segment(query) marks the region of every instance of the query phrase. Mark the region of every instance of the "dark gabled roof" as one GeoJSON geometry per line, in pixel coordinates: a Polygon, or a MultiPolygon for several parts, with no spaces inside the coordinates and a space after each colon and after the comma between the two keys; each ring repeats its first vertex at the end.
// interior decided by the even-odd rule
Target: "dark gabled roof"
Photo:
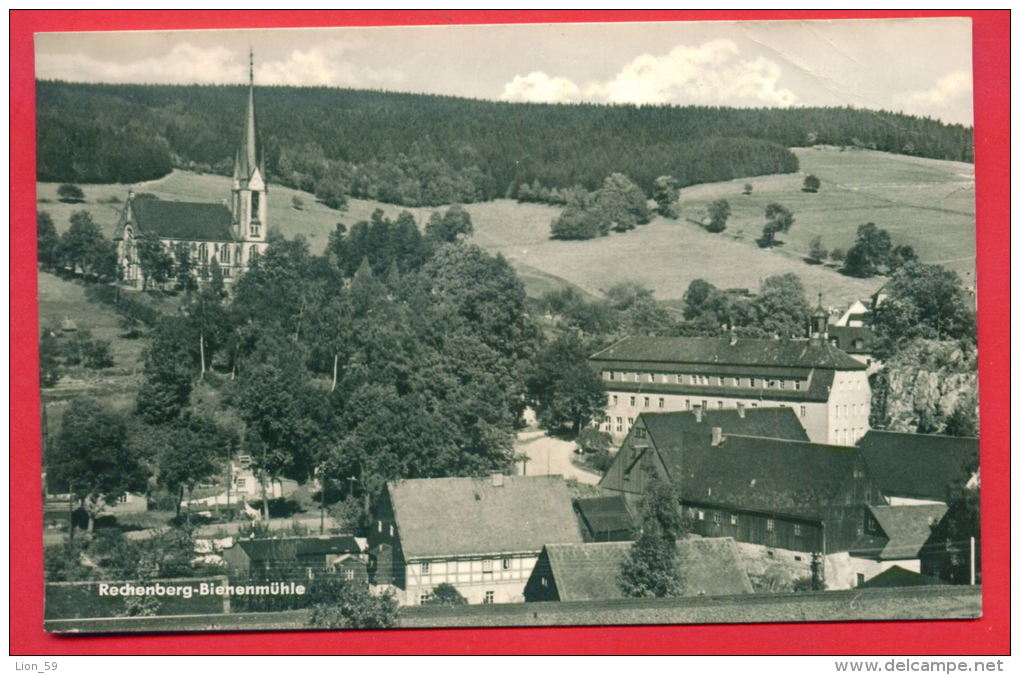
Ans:
{"type": "Polygon", "coordinates": [[[242,548],[252,561],[273,560],[292,560],[302,556],[313,556],[331,554],[356,553],[360,552],[360,548],[353,536],[333,536],[331,537],[296,537],[238,540],[238,545],[242,548]]]}
{"type": "Polygon", "coordinates": [[[870,430],[857,443],[877,484],[886,496],[890,496],[938,501],[945,501],[950,488],[965,485],[978,465],[978,439],[870,430]]]}
{"type": "Polygon", "coordinates": [[[868,354],[873,350],[876,339],[876,334],[870,327],[846,326],[829,325],[828,329],[829,339],[836,339],[836,346],[849,354],[868,354]],[[862,341],[860,347],[854,347],[854,342],[858,340],[862,341]]]}
{"type": "Polygon", "coordinates": [[[494,479],[465,477],[403,480],[387,483],[404,557],[409,558],[472,554],[490,554],[533,551],[537,553],[547,543],[578,543],[582,541],[578,524],[573,511],[570,491],[562,476],[503,476],[499,486],[494,485],[494,479]]]}
{"type": "Polygon", "coordinates": [[[937,578],[925,575],[894,565],[863,583],[860,588],[876,588],[891,587],[937,585],[944,583],[937,578]]]}
{"type": "Polygon", "coordinates": [[[851,549],[853,553],[882,560],[903,560],[917,558],[919,551],[947,510],[946,506],[942,504],[926,505],[869,506],[870,511],[886,537],[879,537],[874,541],[857,541],[851,549]]]}
{"type": "Polygon", "coordinates": [[[665,362],[699,364],[713,364],[751,366],[773,366],[797,368],[823,368],[837,370],[864,370],[866,366],[822,340],[780,340],[670,337],[627,337],[592,356],[591,361],[665,362]]]}
{"type": "MultiPolygon", "coordinates": [[[[621,566],[628,556],[632,542],[607,542],[576,544],[549,544],[545,548],[560,601],[600,600],[624,597],[619,585],[621,566]]],[[[676,541],[677,563],[685,581],[684,596],[704,595],[712,596],[753,593],[752,587],[740,558],[736,545],[730,537],[709,539],[685,539],[676,541]]]]}
{"type": "Polygon", "coordinates": [[[640,420],[661,453],[682,444],[683,439],[700,435],[710,439],[712,427],[720,427],[724,434],[731,434],[801,441],[810,441],[793,408],[779,407],[763,407],[755,408],[745,407],[742,416],[736,408],[707,410],[702,413],[700,423],[696,414],[690,411],[653,413],[641,413],[640,420]]]}
{"type": "MultiPolygon", "coordinates": [[[[153,234],[160,238],[185,241],[204,241],[231,242],[235,240],[232,230],[232,214],[224,204],[168,201],[149,199],[132,199],[126,208],[130,210],[133,217],[133,223],[140,234],[153,234]]],[[[126,218],[126,210],[122,220],[126,218]]]]}
{"type": "Polygon", "coordinates": [[[679,478],[684,499],[713,504],[765,511],[784,512],[807,516],[820,513],[825,507],[845,505],[846,484],[855,480],[855,472],[863,463],[857,448],[749,436],[725,435],[721,444],[713,446],[710,439],[700,436],[685,444],[679,463],[666,464],[674,479],[679,478]]]}
{"type": "Polygon", "coordinates": [[[602,535],[629,531],[636,533],[637,525],[633,516],[627,506],[626,501],[622,495],[606,496],[576,499],[574,503],[589,534],[593,538],[602,535]]]}

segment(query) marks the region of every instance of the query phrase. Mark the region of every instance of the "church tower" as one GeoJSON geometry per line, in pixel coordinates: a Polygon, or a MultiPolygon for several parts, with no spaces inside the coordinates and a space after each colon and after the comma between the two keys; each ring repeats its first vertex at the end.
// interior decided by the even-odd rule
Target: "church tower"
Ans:
{"type": "Polygon", "coordinates": [[[240,145],[235,156],[234,171],[232,185],[232,224],[236,240],[246,242],[265,242],[267,225],[267,188],[264,151],[259,140],[256,124],[254,93],[253,55],[250,50],[249,57],[249,87],[246,116],[240,145]]]}

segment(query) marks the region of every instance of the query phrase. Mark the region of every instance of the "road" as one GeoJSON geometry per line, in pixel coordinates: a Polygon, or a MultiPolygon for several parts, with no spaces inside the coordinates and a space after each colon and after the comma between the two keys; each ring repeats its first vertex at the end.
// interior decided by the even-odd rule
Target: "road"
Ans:
{"type": "Polygon", "coordinates": [[[593,485],[597,484],[601,478],[598,474],[576,467],[571,461],[576,445],[572,442],[564,441],[546,436],[544,431],[523,431],[518,434],[515,444],[515,451],[519,454],[526,454],[529,459],[525,462],[518,462],[518,472],[527,475],[561,475],[565,478],[573,478],[581,483],[593,485]]]}

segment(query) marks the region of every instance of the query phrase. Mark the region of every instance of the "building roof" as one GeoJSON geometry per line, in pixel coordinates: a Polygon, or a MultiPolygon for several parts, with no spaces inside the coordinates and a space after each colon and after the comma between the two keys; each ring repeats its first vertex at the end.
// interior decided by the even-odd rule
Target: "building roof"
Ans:
{"type": "Polygon", "coordinates": [[[974,438],[943,436],[869,430],[857,443],[877,484],[886,496],[945,501],[950,488],[964,485],[972,476],[978,465],[978,440],[974,438]]]}
{"type": "Polygon", "coordinates": [[[133,223],[140,234],[152,234],[160,238],[187,241],[206,241],[231,242],[235,240],[232,230],[232,214],[226,205],[215,203],[181,202],[150,199],[130,199],[121,220],[125,220],[129,208],[133,218],[133,223]]]}
{"type": "Polygon", "coordinates": [[[862,326],[846,326],[831,325],[827,328],[830,340],[836,340],[835,346],[849,354],[869,354],[873,350],[876,339],[876,335],[870,327],[862,326]],[[859,341],[859,346],[854,346],[859,341]]]}
{"type": "Polygon", "coordinates": [[[944,583],[936,578],[919,573],[894,565],[863,583],[861,588],[876,588],[891,587],[937,585],[944,583]]]}
{"type": "Polygon", "coordinates": [[[332,554],[357,553],[362,550],[353,536],[330,536],[328,537],[294,537],[239,540],[237,543],[253,561],[266,560],[284,560],[307,556],[314,556],[332,554]]]}
{"type": "Polygon", "coordinates": [[[613,495],[578,499],[574,502],[583,524],[591,538],[622,532],[637,532],[637,523],[627,506],[626,501],[622,495],[613,495]]]}
{"type": "Polygon", "coordinates": [[[631,336],[623,339],[608,348],[593,355],[591,361],[664,362],[695,364],[715,364],[737,366],[773,366],[797,368],[819,368],[837,370],[862,370],[867,367],[823,340],[799,340],[779,339],[775,340],[747,339],[631,336]]]}
{"type": "Polygon", "coordinates": [[[640,417],[649,435],[660,449],[679,444],[682,438],[695,435],[703,435],[710,439],[712,427],[720,427],[724,434],[732,434],[802,441],[810,441],[808,436],[792,408],[782,407],[763,407],[755,408],[745,407],[742,415],[736,408],[703,410],[700,418],[692,411],[653,413],[642,413],[640,417]]]}
{"type": "MultiPolygon", "coordinates": [[[[740,368],[739,374],[744,377],[752,376],[766,378],[809,378],[808,385],[800,389],[757,388],[729,386],[666,383],[632,382],[617,380],[604,383],[609,391],[627,393],[688,395],[692,397],[734,397],[749,400],[771,400],[795,402],[828,402],[835,371],[826,369],[801,370],[772,368],[762,369],[747,366],[740,368]],[[784,373],[779,370],[792,371],[784,373]]],[[[639,370],[644,369],[660,373],[677,372],[729,376],[736,374],[733,367],[705,365],[690,367],[678,367],[674,364],[636,364],[632,362],[614,362],[614,366],[623,369],[639,370]]]]}
{"type": "Polygon", "coordinates": [[[854,553],[876,558],[880,560],[903,560],[917,558],[919,551],[931,534],[933,528],[941,519],[948,508],[942,504],[925,505],[870,506],[869,509],[885,536],[866,541],[857,540],[851,549],[854,553]]]}
{"type": "Polygon", "coordinates": [[[663,453],[663,458],[672,477],[680,480],[683,499],[717,505],[806,516],[821,515],[824,507],[844,505],[848,483],[864,476],[856,471],[863,464],[857,448],[777,439],[727,434],[719,445],[714,446],[703,437],[697,437],[684,445],[682,452],[663,453]]]}
{"type": "Polygon", "coordinates": [[[548,543],[578,543],[582,541],[578,524],[573,511],[570,492],[562,476],[502,476],[499,487],[493,478],[468,477],[402,480],[387,483],[404,557],[409,558],[472,554],[485,554],[538,551],[548,543]]]}
{"type": "MultiPolygon", "coordinates": [[[[560,601],[571,601],[613,599],[624,597],[620,587],[620,570],[630,551],[632,542],[606,542],[575,544],[549,544],[545,548],[560,601]]],[[[730,595],[752,593],[752,587],[733,541],[729,538],[685,539],[676,541],[677,563],[684,576],[685,585],[684,594],[689,596],[702,595],[730,595]]]]}

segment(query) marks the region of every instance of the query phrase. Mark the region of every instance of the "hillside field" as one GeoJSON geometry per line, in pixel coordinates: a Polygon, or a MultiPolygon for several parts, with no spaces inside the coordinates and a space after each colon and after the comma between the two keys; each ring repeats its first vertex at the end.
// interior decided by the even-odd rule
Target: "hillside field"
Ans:
{"type": "MultiPolygon", "coordinates": [[[[632,280],[647,284],[661,300],[679,300],[691,281],[700,277],[722,288],[746,288],[754,291],[765,277],[790,271],[800,276],[810,297],[821,292],[827,305],[843,305],[875,291],[885,281],[881,278],[862,280],[842,276],[831,267],[803,263],[811,238],[819,234],[826,248],[850,248],[858,225],[870,221],[890,231],[895,244],[912,244],[924,262],[937,262],[958,270],[966,283],[973,283],[975,236],[973,165],[964,163],[932,160],[879,152],[818,147],[795,149],[802,168],[799,174],[763,176],[684,188],[681,195],[682,216],[676,221],[659,218],[633,231],[581,242],[550,241],[549,224],[560,208],[538,204],[521,204],[505,199],[467,205],[475,227],[474,241],[486,249],[504,254],[519,271],[531,296],[569,283],[596,297],[617,282],[632,280]],[[797,218],[791,231],[779,237],[785,244],[772,250],[760,250],[753,240],[760,235],[766,204],[775,201],[786,205],[797,218]],[[686,219],[696,219],[708,202],[725,197],[733,209],[726,232],[712,235],[686,219]],[[803,177],[813,172],[823,183],[817,194],[801,192],[803,177]],[[742,195],[745,182],[753,185],[752,195],[742,195]]],[[[378,207],[392,217],[406,208],[351,198],[347,212],[331,210],[306,193],[272,184],[269,194],[270,223],[288,236],[305,235],[315,253],[322,251],[337,222],[350,225],[366,218],[378,207]],[[305,203],[300,211],[291,206],[295,195],[305,203]]],[[[66,229],[71,212],[85,207],[108,235],[113,236],[122,203],[101,203],[115,195],[122,202],[128,191],[126,185],[84,185],[86,204],[67,204],[56,201],[56,183],[39,183],[40,210],[49,210],[59,230],[66,229]]],[[[176,171],[163,178],[134,186],[137,191],[152,192],[161,198],[186,201],[221,201],[229,196],[229,178],[176,171]]],[[[409,208],[422,226],[433,208],[409,208]]]]}

